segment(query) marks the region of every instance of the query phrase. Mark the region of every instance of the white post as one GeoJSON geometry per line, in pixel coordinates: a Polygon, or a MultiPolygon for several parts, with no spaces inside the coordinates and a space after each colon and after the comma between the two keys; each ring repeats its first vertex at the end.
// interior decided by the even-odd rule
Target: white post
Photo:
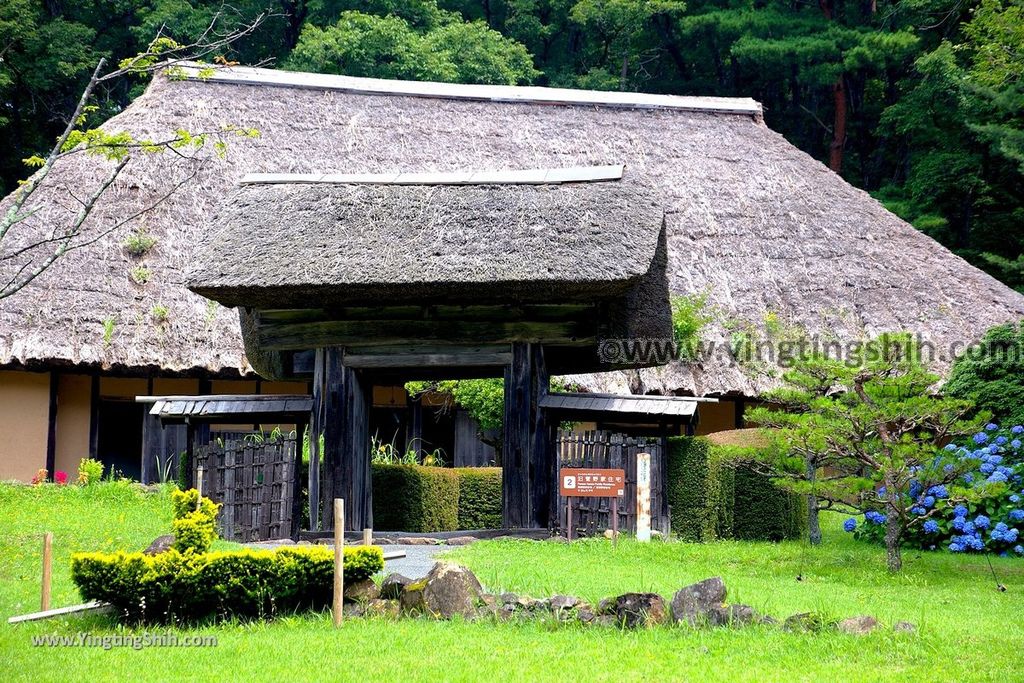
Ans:
{"type": "Polygon", "coordinates": [[[638,541],[649,542],[651,538],[651,473],[650,468],[651,456],[647,453],[637,453],[637,484],[636,537],[638,541]]]}
{"type": "Polygon", "coordinates": [[[343,577],[344,547],[344,499],[334,498],[334,575],[332,607],[334,626],[341,627],[343,618],[343,595],[344,581],[343,577]]]}

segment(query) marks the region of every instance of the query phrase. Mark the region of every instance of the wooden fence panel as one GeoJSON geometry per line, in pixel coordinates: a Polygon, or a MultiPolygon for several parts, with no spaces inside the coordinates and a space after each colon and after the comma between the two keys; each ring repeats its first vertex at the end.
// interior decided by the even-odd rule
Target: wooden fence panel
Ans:
{"type": "MultiPolygon", "coordinates": [[[[662,439],[657,438],[633,437],[607,431],[590,430],[582,432],[559,431],[557,440],[558,458],[558,478],[555,489],[557,495],[562,468],[599,468],[624,469],[626,474],[624,496],[618,500],[619,529],[635,534],[637,486],[636,474],[637,454],[644,451],[651,455],[652,484],[652,528],[666,532],[669,526],[668,510],[664,503],[664,452],[662,439]]],[[[611,527],[610,499],[570,497],[574,534],[596,535],[611,527]]],[[[559,527],[564,531],[567,512],[566,499],[558,495],[559,527]]]]}
{"type": "Polygon", "coordinates": [[[245,542],[295,537],[300,520],[293,518],[293,499],[295,478],[299,469],[296,455],[300,452],[294,437],[279,437],[261,441],[233,438],[223,438],[196,449],[195,468],[203,467],[203,494],[222,504],[219,521],[221,535],[224,539],[245,542]]]}

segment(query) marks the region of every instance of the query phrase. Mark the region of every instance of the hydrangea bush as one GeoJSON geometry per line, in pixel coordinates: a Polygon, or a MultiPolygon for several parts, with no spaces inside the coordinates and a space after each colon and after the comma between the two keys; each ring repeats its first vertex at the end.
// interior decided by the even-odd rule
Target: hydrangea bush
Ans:
{"type": "MultiPolygon", "coordinates": [[[[946,549],[955,553],[988,552],[1006,556],[1024,556],[1024,426],[1017,425],[1007,430],[991,422],[964,444],[948,444],[942,456],[955,455],[965,466],[965,472],[955,483],[924,488],[917,480],[910,481],[904,494],[915,504],[909,509],[919,523],[910,525],[902,540],[905,545],[925,549],[946,549]]],[[[869,509],[860,520],[851,517],[844,522],[844,529],[859,538],[881,543],[885,532],[886,515],[869,509]]]]}

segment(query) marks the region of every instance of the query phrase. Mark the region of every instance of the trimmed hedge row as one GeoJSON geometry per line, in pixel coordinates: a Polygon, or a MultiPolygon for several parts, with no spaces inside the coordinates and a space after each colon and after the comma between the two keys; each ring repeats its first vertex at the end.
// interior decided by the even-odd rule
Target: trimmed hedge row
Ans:
{"type": "MultiPolygon", "coordinates": [[[[119,617],[129,621],[157,623],[197,621],[211,617],[262,618],[309,608],[321,608],[328,605],[332,596],[334,549],[321,546],[202,553],[170,551],[156,555],[138,553],[77,553],[72,556],[71,575],[84,600],[107,601],[117,609],[119,617]]],[[[344,555],[345,582],[356,582],[370,577],[384,568],[383,554],[378,547],[346,547],[344,555]]]]}
{"type": "Polygon", "coordinates": [[[372,464],[374,527],[383,531],[429,532],[477,529],[500,528],[502,519],[501,496],[501,468],[457,468],[453,469],[412,465],[372,464]]]}
{"type": "Polygon", "coordinates": [[[779,489],[768,478],[755,471],[748,458],[735,448],[717,447],[701,437],[679,437],[670,439],[666,461],[669,503],[672,508],[672,530],[684,540],[703,541],[718,539],[762,540],[775,541],[800,538],[805,533],[806,523],[804,497],[779,489]]]}
{"type": "Polygon", "coordinates": [[[501,467],[476,467],[474,468],[455,468],[459,478],[458,528],[463,530],[496,529],[502,527],[502,482],[501,467]]]}

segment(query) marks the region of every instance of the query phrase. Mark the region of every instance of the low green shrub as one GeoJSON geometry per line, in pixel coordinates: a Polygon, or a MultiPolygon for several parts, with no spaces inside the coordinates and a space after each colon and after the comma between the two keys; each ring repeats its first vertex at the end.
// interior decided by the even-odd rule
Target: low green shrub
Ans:
{"type": "Polygon", "coordinates": [[[451,469],[413,465],[388,464],[374,463],[372,467],[373,505],[374,526],[378,529],[388,531],[430,532],[454,530],[458,528],[459,475],[451,469]]]}
{"type": "Polygon", "coordinates": [[[97,459],[87,458],[82,458],[79,463],[78,468],[78,476],[77,483],[84,486],[101,482],[104,468],[103,463],[97,459]]]}
{"type": "Polygon", "coordinates": [[[458,518],[458,528],[464,530],[487,529],[496,529],[502,527],[502,472],[500,467],[455,468],[459,481],[458,518]]]}
{"type": "MultiPolygon", "coordinates": [[[[108,602],[116,608],[120,617],[132,622],[190,622],[211,618],[265,618],[298,610],[328,606],[332,595],[334,554],[332,549],[322,546],[280,548],[273,550],[250,550],[204,553],[170,551],[152,556],[141,553],[77,553],[72,556],[71,576],[83,599],[108,602]]],[[[368,578],[383,569],[384,561],[380,547],[345,547],[344,558],[344,575],[346,582],[357,582],[368,578]]]]}
{"type": "Polygon", "coordinates": [[[802,497],[774,486],[768,477],[752,468],[749,450],[714,445],[701,437],[679,437],[669,439],[666,476],[668,501],[672,509],[671,530],[684,540],[705,541],[720,539],[765,540],[773,541],[800,538],[806,529],[805,507],[802,497]]]}
{"type": "Polygon", "coordinates": [[[217,538],[216,525],[216,518],[221,506],[205,496],[201,500],[197,489],[190,489],[186,491],[177,490],[172,492],[172,507],[173,511],[172,532],[175,537],[174,548],[182,553],[206,553],[217,538]]]}

